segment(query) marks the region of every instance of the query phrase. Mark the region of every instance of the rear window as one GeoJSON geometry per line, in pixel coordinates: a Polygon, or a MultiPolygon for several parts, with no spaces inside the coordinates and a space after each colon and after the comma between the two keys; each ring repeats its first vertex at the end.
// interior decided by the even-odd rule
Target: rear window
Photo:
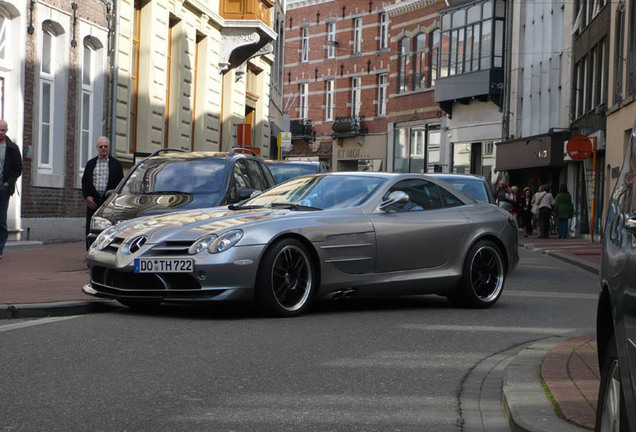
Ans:
{"type": "Polygon", "coordinates": [[[120,193],[124,194],[171,193],[205,194],[218,193],[222,186],[225,167],[225,159],[177,160],[154,159],[150,158],[141,162],[122,186],[120,193]]]}
{"type": "Polygon", "coordinates": [[[299,177],[305,175],[314,174],[319,172],[319,165],[305,164],[283,163],[269,163],[268,165],[274,177],[277,184],[293,178],[299,177]]]}

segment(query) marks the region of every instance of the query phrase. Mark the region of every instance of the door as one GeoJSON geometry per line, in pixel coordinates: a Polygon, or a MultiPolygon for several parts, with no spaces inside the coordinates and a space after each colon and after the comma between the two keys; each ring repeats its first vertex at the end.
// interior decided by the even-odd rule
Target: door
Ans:
{"type": "Polygon", "coordinates": [[[385,198],[393,191],[403,191],[409,195],[411,201],[400,208],[394,208],[387,212],[373,214],[371,218],[376,231],[377,253],[376,272],[386,272],[439,267],[447,263],[456,253],[467,229],[468,221],[460,211],[461,207],[444,207],[437,186],[429,181],[418,179],[407,179],[397,183],[386,193],[385,198]]]}

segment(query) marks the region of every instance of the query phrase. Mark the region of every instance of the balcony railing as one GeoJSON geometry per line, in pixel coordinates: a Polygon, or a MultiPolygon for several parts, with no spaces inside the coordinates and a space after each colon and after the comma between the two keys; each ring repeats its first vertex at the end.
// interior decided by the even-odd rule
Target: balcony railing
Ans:
{"type": "Polygon", "coordinates": [[[290,121],[290,131],[292,135],[292,139],[311,139],[315,136],[315,132],[312,121],[309,119],[295,119],[290,121]]]}
{"type": "Polygon", "coordinates": [[[333,137],[343,137],[361,135],[365,135],[368,133],[368,129],[364,121],[364,117],[358,116],[353,116],[349,117],[336,117],[332,126],[333,133],[332,134],[333,137]]]}

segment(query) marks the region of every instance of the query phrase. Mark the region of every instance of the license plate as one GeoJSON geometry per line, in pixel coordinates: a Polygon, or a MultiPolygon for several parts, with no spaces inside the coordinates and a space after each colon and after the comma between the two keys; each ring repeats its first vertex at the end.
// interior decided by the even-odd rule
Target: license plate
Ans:
{"type": "Polygon", "coordinates": [[[185,273],[192,272],[194,268],[194,259],[162,258],[138,258],[134,260],[134,273],[185,273]]]}

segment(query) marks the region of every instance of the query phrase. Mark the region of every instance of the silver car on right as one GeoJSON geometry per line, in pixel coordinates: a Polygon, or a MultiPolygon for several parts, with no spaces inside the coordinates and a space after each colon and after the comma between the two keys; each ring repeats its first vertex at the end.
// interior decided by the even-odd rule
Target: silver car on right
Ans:
{"type": "Polygon", "coordinates": [[[599,364],[601,371],[601,382],[597,410],[596,431],[606,431],[619,432],[636,431],[636,123],[625,153],[623,165],[617,183],[610,200],[603,240],[603,252],[600,275],[601,293],[599,297],[597,317],[597,336],[599,364]]]}

